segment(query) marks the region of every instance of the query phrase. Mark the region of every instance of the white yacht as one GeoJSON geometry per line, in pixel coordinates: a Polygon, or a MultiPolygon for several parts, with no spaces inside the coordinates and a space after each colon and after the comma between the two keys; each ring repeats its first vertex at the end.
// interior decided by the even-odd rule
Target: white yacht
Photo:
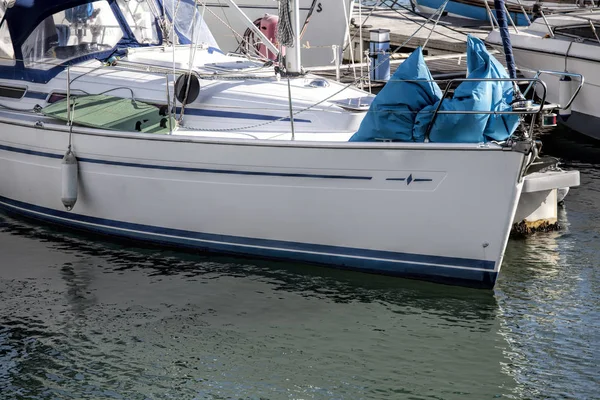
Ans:
{"type": "MultiPolygon", "coordinates": [[[[536,150],[526,118],[517,119],[514,113],[539,113],[541,108],[518,111],[505,104],[512,94],[497,82],[482,80],[493,89],[464,121],[444,109],[440,90],[431,82],[420,51],[409,57],[378,96],[301,71],[300,39],[294,34],[295,46],[287,49],[285,65],[223,53],[200,18],[193,18],[194,42],[182,46],[165,41],[176,31],[159,4],[151,0],[12,0],[0,2],[0,206],[8,211],[55,224],[119,238],[128,238],[162,245],[321,264],[351,269],[490,288],[496,281],[528,169],[535,160],[536,150]],[[365,132],[373,137],[356,141],[365,132]],[[416,123],[416,111],[425,127],[416,123]],[[414,109],[416,99],[425,103],[414,109]]],[[[495,61],[478,41],[472,65],[482,64],[478,71],[489,71],[495,61]]]]}

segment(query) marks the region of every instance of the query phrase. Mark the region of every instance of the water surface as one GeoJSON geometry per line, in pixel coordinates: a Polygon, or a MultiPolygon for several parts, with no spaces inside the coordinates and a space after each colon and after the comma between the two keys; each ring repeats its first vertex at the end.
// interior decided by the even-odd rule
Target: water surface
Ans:
{"type": "Polygon", "coordinates": [[[565,167],[580,169],[582,186],[571,191],[558,217],[564,230],[510,241],[500,279],[494,291],[476,290],[300,265],[177,252],[108,241],[37,224],[0,213],[0,399],[497,399],[600,399],[600,272],[600,162],[600,148],[558,135],[543,148],[565,158],[565,167]]]}

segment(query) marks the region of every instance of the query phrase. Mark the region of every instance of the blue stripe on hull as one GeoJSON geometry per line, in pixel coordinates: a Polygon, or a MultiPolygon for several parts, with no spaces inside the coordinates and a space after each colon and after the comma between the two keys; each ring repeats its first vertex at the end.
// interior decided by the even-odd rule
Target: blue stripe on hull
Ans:
{"type": "MultiPolygon", "coordinates": [[[[449,14],[454,14],[468,18],[489,22],[489,19],[487,11],[483,2],[479,6],[449,1],[445,9],[449,14]]],[[[529,24],[523,13],[509,12],[510,16],[517,26],[528,26],[529,24]]],[[[420,5],[434,9],[438,9],[443,4],[444,0],[416,0],[420,5]]],[[[490,7],[491,11],[496,15],[494,8],[490,7]]],[[[532,17],[530,14],[529,16],[530,20],[532,17]]]]}
{"type": "MultiPolygon", "coordinates": [[[[301,178],[326,179],[351,180],[372,180],[371,176],[356,176],[325,174],[316,174],[294,173],[257,171],[229,170],[201,168],[179,167],[175,166],[157,165],[136,163],[116,161],[79,157],[78,162],[126,167],[150,169],[172,171],[237,175],[262,176],[301,178]]],[[[4,145],[0,145],[0,150],[54,159],[62,159],[64,155],[39,151],[4,145]]],[[[419,181],[427,181],[423,179],[419,181]]]]}
{"type": "Polygon", "coordinates": [[[240,237],[193,232],[117,221],[85,216],[41,207],[13,200],[0,196],[0,207],[25,216],[56,224],[100,234],[178,247],[264,258],[306,262],[350,269],[465,286],[484,288],[493,288],[498,273],[494,271],[494,262],[483,260],[401,253],[363,249],[240,237]]]}
{"type": "MultiPolygon", "coordinates": [[[[220,110],[193,108],[185,108],[185,114],[197,116],[220,118],[248,119],[268,121],[290,122],[290,117],[281,117],[270,115],[240,112],[236,112],[220,110]]],[[[311,123],[311,120],[294,117],[294,122],[298,122],[311,123]]],[[[177,113],[181,113],[181,108],[177,107],[177,113]]]]}

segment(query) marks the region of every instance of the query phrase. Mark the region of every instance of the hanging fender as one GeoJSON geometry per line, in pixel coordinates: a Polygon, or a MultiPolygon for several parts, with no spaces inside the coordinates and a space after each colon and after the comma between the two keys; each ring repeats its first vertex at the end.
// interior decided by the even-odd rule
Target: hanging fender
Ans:
{"type": "Polygon", "coordinates": [[[78,163],[74,153],[72,152],[70,146],[62,159],[61,168],[61,176],[62,180],[61,200],[63,204],[68,211],[71,211],[77,201],[78,193],[78,163]]]}

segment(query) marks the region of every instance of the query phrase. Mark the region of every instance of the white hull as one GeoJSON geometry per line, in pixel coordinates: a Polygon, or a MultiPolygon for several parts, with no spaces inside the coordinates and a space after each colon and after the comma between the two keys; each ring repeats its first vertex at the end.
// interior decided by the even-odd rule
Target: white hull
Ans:
{"type": "MultiPolygon", "coordinates": [[[[573,115],[566,120],[567,125],[576,125],[578,130],[589,136],[600,139],[600,45],[595,45],[547,38],[543,39],[539,35],[523,33],[517,35],[511,31],[511,39],[515,61],[525,77],[532,78],[538,70],[566,71],[583,75],[585,81],[580,92],[575,99],[571,108],[573,115]]],[[[559,76],[545,74],[541,76],[547,87],[547,93],[546,100],[559,105],[562,101],[559,94],[559,76]]],[[[500,49],[502,45],[498,31],[493,31],[486,40],[500,49]]],[[[576,89],[577,82],[573,82],[572,91],[576,89]]],[[[542,95],[542,90],[538,88],[538,95],[542,95]]]]}
{"type": "Polygon", "coordinates": [[[226,141],[172,136],[160,137],[136,133],[132,134],[108,135],[92,129],[79,128],[73,136],[74,150],[79,160],[79,198],[72,212],[67,212],[61,203],[61,160],[69,140],[65,126],[47,122],[44,129],[34,129],[35,117],[24,116],[18,124],[8,123],[7,112],[1,112],[0,124],[0,204],[7,209],[52,222],[106,234],[180,246],[266,257],[314,262],[355,269],[492,288],[498,273],[522,186],[519,179],[524,154],[476,145],[331,143],[254,141],[226,141]]]}
{"type": "MultiPolygon", "coordinates": [[[[301,56],[303,67],[310,67],[330,65],[333,59],[332,45],[342,46],[347,38],[347,26],[354,2],[350,0],[336,0],[334,1],[318,1],[312,14],[307,28],[301,40],[302,46],[301,56]]],[[[207,8],[204,19],[217,41],[222,51],[229,52],[235,51],[246,28],[237,15],[235,10],[227,6],[225,2],[212,1],[206,3],[207,8]],[[233,34],[232,29],[240,35],[233,34]],[[226,22],[229,26],[225,25],[222,21],[226,22]]],[[[235,2],[252,22],[266,14],[278,15],[278,2],[271,0],[241,0],[235,2]]],[[[303,24],[308,14],[313,0],[300,0],[300,24],[303,24]]]]}
{"type": "MultiPolygon", "coordinates": [[[[110,236],[211,251],[324,264],[331,266],[488,288],[494,286],[524,183],[523,173],[533,154],[531,140],[458,144],[372,141],[358,142],[349,140],[359,128],[374,98],[366,92],[309,74],[291,77],[278,74],[274,66],[236,56],[226,56],[206,45],[131,47],[107,64],[93,60],[96,38],[73,34],[48,51],[49,41],[39,39],[36,32],[57,33],[52,21],[63,22],[63,9],[37,28],[34,23],[49,12],[40,1],[32,8],[19,3],[5,13],[14,33],[13,52],[28,44],[28,65],[7,66],[1,78],[0,137],[0,207],[35,218],[110,236]],[[191,70],[196,78],[189,81],[189,97],[184,97],[182,81],[191,70]],[[70,142],[77,159],[61,164],[70,142]],[[63,62],[74,54],[78,56],[68,70],[63,62]],[[68,173],[75,164],[79,166],[79,175],[68,173]],[[176,93],[177,107],[167,106],[176,93]],[[59,100],[68,88],[70,100],[59,100]],[[66,121],[73,121],[71,135],[66,121]]],[[[125,0],[116,0],[120,8],[104,3],[96,24],[118,17],[125,0]]],[[[132,44],[131,26],[119,25],[121,38],[132,44]]]]}

